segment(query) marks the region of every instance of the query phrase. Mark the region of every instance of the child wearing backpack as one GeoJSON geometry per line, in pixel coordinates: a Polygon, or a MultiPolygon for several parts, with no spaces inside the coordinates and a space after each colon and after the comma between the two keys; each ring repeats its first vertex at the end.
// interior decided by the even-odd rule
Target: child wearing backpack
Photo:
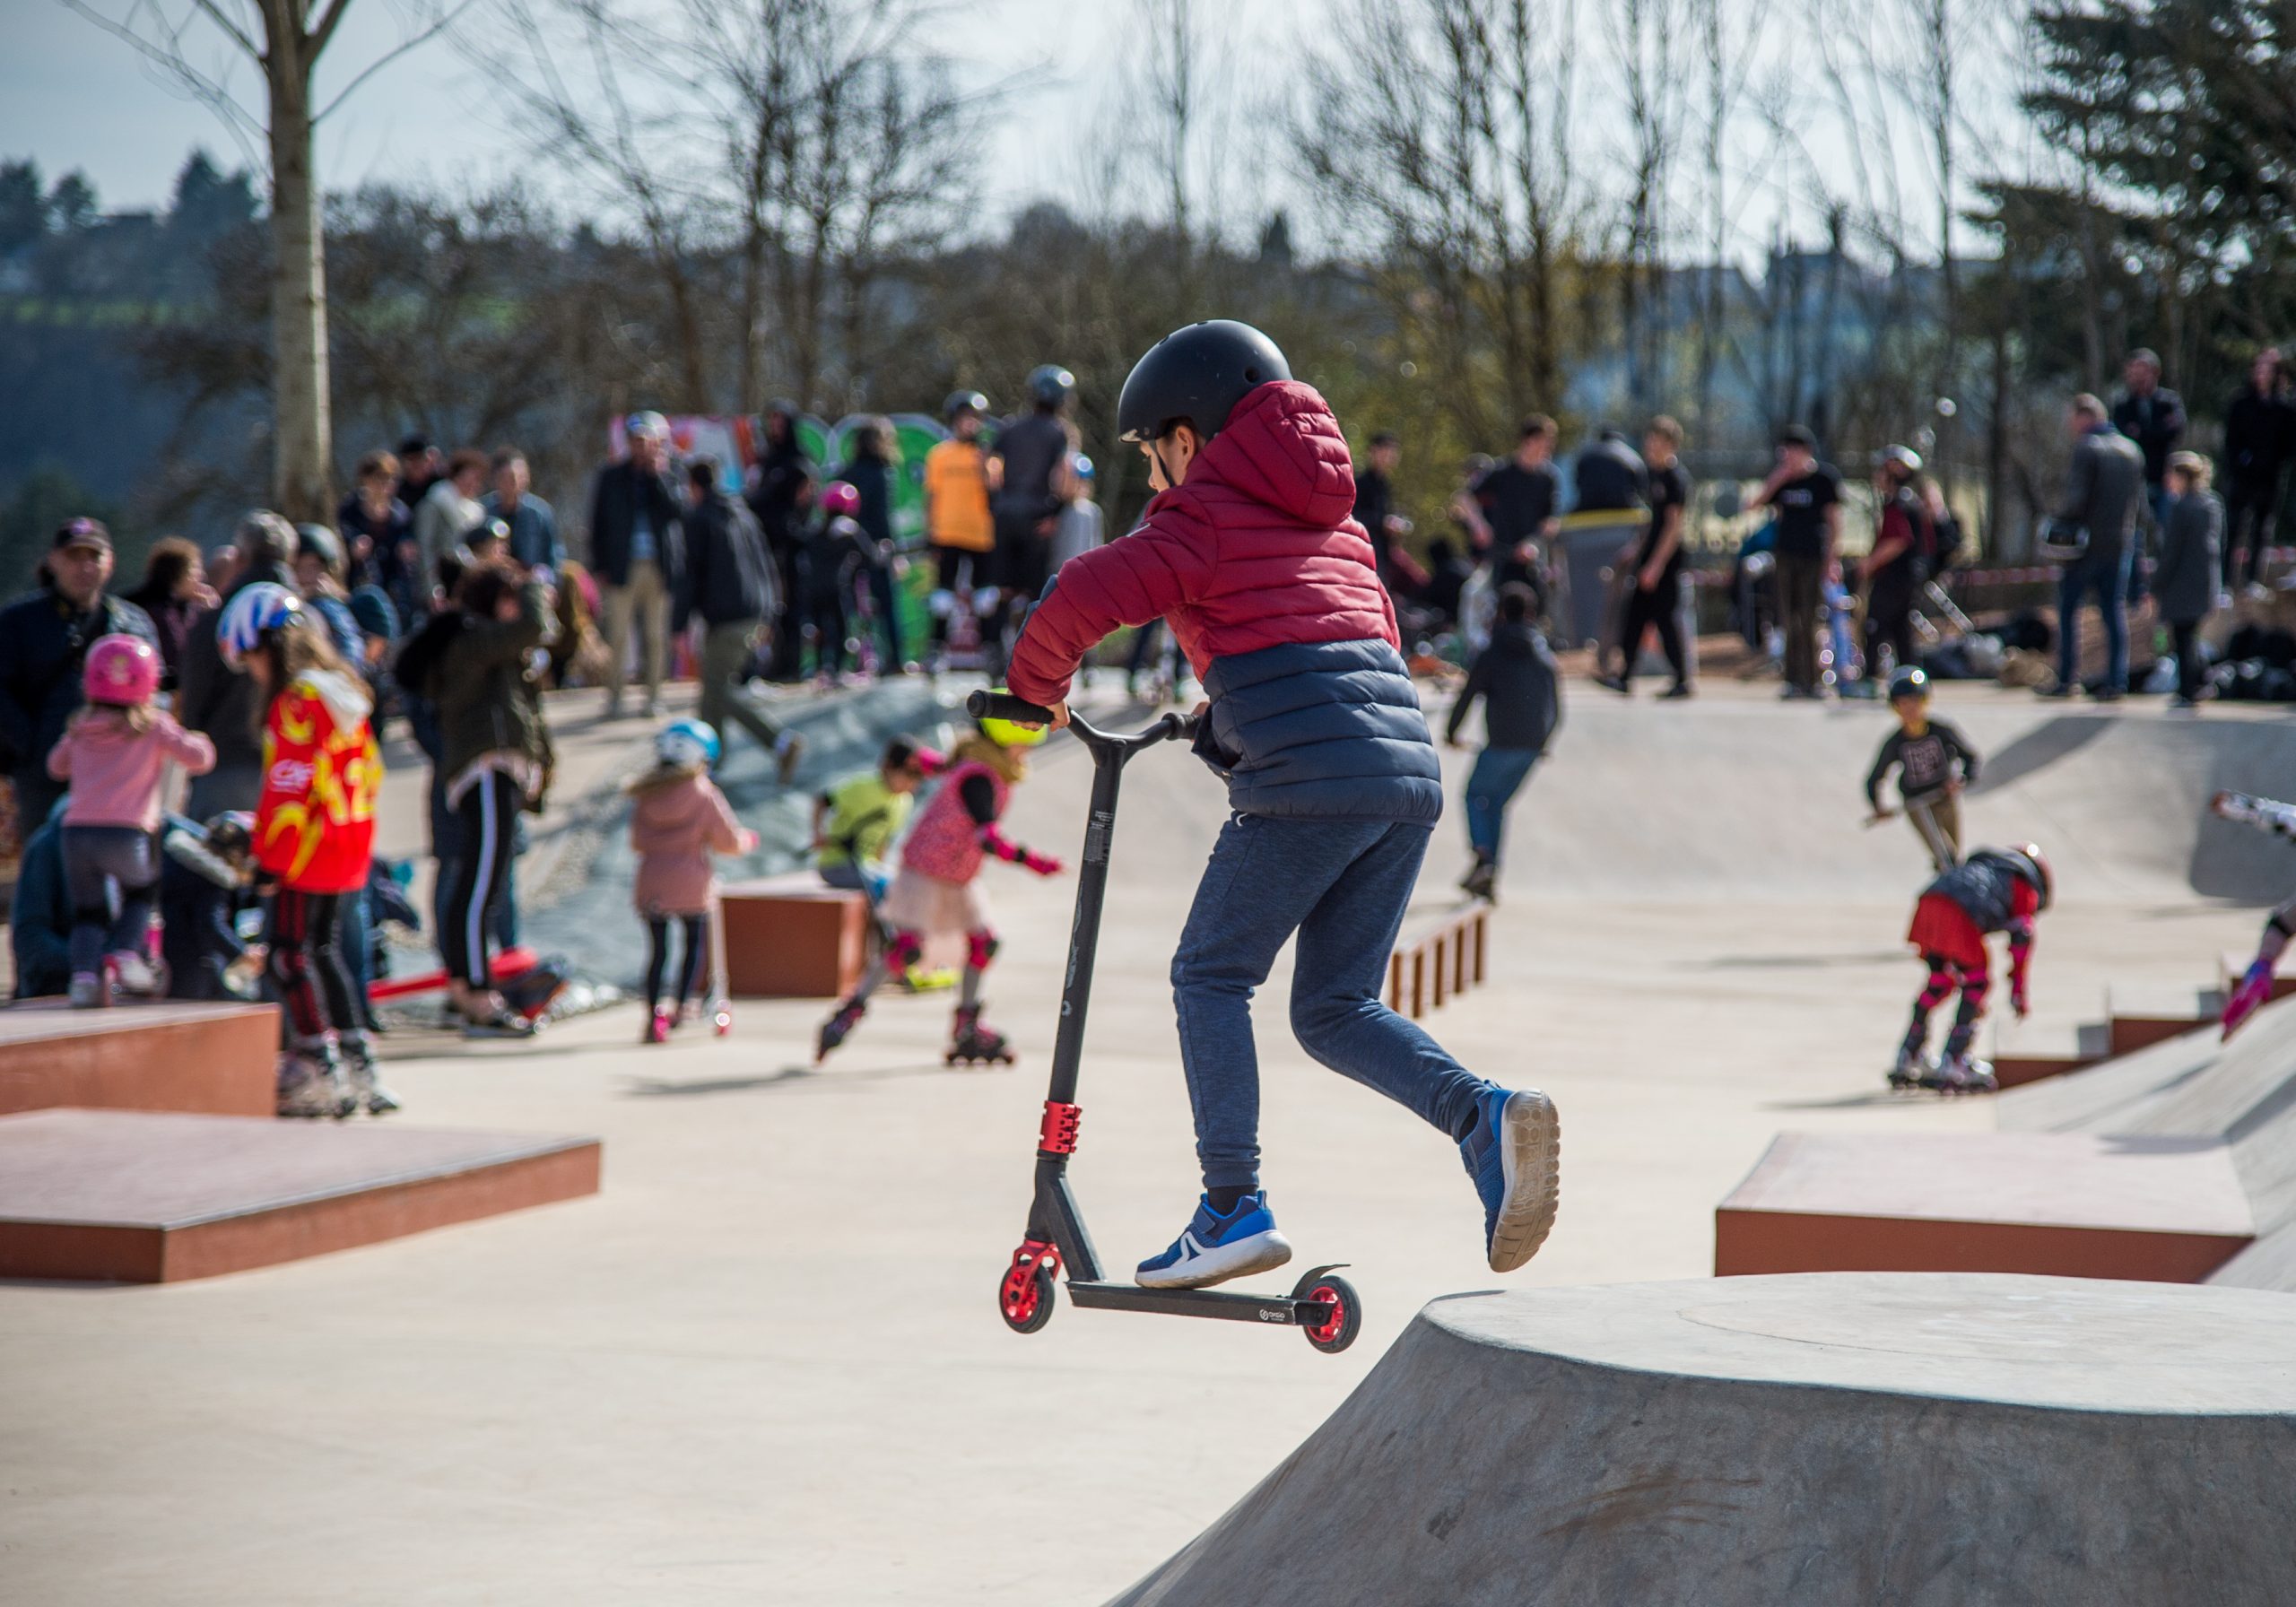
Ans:
{"type": "Polygon", "coordinates": [[[257,802],[252,851],[258,883],[270,890],[267,969],[285,1008],[292,1037],[279,1069],[278,1113],[283,1116],[347,1116],[362,1108],[378,1116],[399,1108],[399,1099],[381,1083],[338,944],[341,899],[366,886],[372,854],[375,811],[383,769],[371,726],[372,694],[332,647],[323,623],[288,588],[264,581],[236,592],[220,617],[216,639],[225,665],[248,673],[265,699],[263,786],[257,802]]]}
{"type": "Polygon", "coordinates": [[[633,802],[630,840],[639,859],[632,900],[648,927],[649,952],[646,986],[648,1018],[642,1042],[666,1043],[700,982],[709,916],[719,892],[712,862],[712,854],[745,854],[756,847],[756,835],[742,826],[709,773],[721,751],[715,729],[697,719],[680,719],[665,727],[656,737],[656,767],[629,785],[633,802]],[[663,1002],[672,921],[681,927],[683,948],[672,1005],[663,1002]]]}
{"type": "Polygon", "coordinates": [[[2028,973],[2036,918],[2052,901],[2054,877],[2039,847],[2028,844],[2011,849],[1979,848],[1929,882],[1920,896],[1907,938],[1928,968],[1928,977],[1912,1008],[1911,1022],[1888,1080],[1893,1088],[1925,1087],[1944,1092],[1991,1091],[1996,1085],[1991,1065],[1970,1054],[1992,982],[1986,939],[1996,931],[2008,934],[2013,1011],[2021,1021],[2028,1014],[2028,973]],[[1933,1067],[1924,1057],[1931,1014],[1958,990],[1960,1003],[1939,1059],[1933,1067]]]}
{"type": "Polygon", "coordinates": [[[1066,723],[1065,696],[1084,655],[1115,628],[1170,621],[1207,696],[1195,749],[1225,779],[1232,813],[1216,841],[1171,969],[1205,1193],[1179,1238],[1135,1273],[1144,1287],[1197,1288],[1283,1264],[1291,1256],[1259,1182],[1258,1075],[1249,1002],[1285,942],[1299,937],[1290,1019],[1304,1047],[1322,1064],[1402,1103],[1453,1141],[1483,1203],[1487,1261],[1494,1272],[1523,1265],[1550,1232],[1557,1209],[1558,1120],[1547,1097],[1479,1079],[1381,1000],[1389,956],[1443,800],[1437,754],[1401,655],[1393,604],[1378,575],[1371,541],[1351,516],[1355,489],[1345,437],[1321,395],[1296,380],[1274,343],[1249,326],[1222,320],[1190,325],[1159,342],[1135,367],[1118,400],[1118,431],[1147,457],[1153,498],[1133,534],[1065,563],[1014,645],[1011,690],[1066,723]]]}
{"type": "Polygon", "coordinates": [[[85,702],[46,758],[48,776],[70,785],[58,838],[73,914],[67,1001],[74,1009],[109,1003],[111,989],[143,997],[161,992],[161,980],[149,958],[149,935],[160,869],[157,843],[167,766],[172,760],[193,775],[204,774],[215,765],[215,750],[207,736],[187,731],[153,703],[164,666],[158,650],[140,638],[117,633],[100,638],[89,647],[82,673],[85,702]]]}

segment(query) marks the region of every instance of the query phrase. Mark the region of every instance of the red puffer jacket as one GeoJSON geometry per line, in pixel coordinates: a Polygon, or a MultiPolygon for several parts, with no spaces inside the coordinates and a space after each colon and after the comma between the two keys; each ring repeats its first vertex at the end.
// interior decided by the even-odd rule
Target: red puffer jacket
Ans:
{"type": "Polygon", "coordinates": [[[1281,380],[1251,391],[1191,465],[1187,482],[1153,499],[1140,526],[1122,539],[1070,560],[1031,619],[1012,656],[1007,682],[1015,694],[1042,704],[1065,696],[1075,665],[1111,630],[1166,616],[1200,679],[1214,660],[1283,645],[1380,640],[1399,644],[1392,603],[1378,577],[1374,551],[1361,526],[1350,517],[1356,491],[1345,439],[1323,397],[1304,383],[1281,380]]]}

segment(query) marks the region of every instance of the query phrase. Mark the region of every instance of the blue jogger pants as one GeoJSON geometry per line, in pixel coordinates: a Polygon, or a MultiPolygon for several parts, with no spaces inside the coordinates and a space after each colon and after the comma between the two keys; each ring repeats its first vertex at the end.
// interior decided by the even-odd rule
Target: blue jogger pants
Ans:
{"type": "Polygon", "coordinates": [[[1387,1008],[1382,998],[1389,958],[1431,832],[1429,824],[1238,815],[1222,828],[1171,967],[1182,1054],[1206,1188],[1257,1186],[1259,1089],[1249,1002],[1286,941],[1298,933],[1290,1022],[1301,1046],[1320,1063],[1396,1100],[1456,1140],[1474,1124],[1476,1095],[1488,1085],[1467,1072],[1422,1029],[1387,1008]]]}

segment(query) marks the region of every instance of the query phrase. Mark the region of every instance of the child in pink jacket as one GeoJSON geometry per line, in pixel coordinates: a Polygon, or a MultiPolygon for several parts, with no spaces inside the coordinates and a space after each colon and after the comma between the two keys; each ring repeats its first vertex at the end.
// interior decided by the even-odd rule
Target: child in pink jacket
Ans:
{"type": "Polygon", "coordinates": [[[70,784],[60,837],[74,916],[69,1003],[82,1009],[109,1002],[107,980],[126,993],[149,996],[161,989],[147,952],[158,870],[156,842],[168,764],[172,761],[196,776],[214,765],[215,749],[206,736],[188,732],[152,704],[162,669],[157,650],[139,638],[110,634],[90,647],[83,668],[85,703],[46,758],[49,776],[70,784]]]}
{"type": "Polygon", "coordinates": [[[720,751],[717,734],[703,723],[687,718],[671,724],[657,736],[657,766],[629,787],[634,799],[630,839],[640,859],[632,899],[648,929],[649,954],[647,985],[648,1021],[643,1042],[665,1043],[698,984],[706,950],[706,923],[718,892],[711,855],[748,853],[757,845],[754,834],[740,825],[728,803],[707,773],[720,751]],[[673,919],[683,927],[683,949],[673,1004],[665,1006],[662,995],[669,952],[668,926],[673,919]]]}

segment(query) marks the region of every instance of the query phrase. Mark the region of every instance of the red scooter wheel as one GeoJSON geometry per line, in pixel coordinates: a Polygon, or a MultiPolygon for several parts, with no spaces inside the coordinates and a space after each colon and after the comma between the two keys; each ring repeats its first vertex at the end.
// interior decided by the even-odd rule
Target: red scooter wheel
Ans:
{"type": "Polygon", "coordinates": [[[1355,1340],[1361,1326],[1361,1300],[1350,1282],[1335,1274],[1326,1273],[1303,1280],[1293,1292],[1293,1299],[1331,1303],[1331,1314],[1321,1323],[1301,1323],[1301,1331],[1311,1346],[1323,1353],[1335,1354],[1347,1349],[1355,1340]]]}
{"type": "Polygon", "coordinates": [[[1017,1263],[1007,1270],[1000,1282],[999,1310],[1005,1323],[1017,1333],[1031,1333],[1041,1329],[1052,1316],[1056,1301],[1057,1273],[1052,1265],[1039,1262],[1027,1265],[1017,1263]]]}

